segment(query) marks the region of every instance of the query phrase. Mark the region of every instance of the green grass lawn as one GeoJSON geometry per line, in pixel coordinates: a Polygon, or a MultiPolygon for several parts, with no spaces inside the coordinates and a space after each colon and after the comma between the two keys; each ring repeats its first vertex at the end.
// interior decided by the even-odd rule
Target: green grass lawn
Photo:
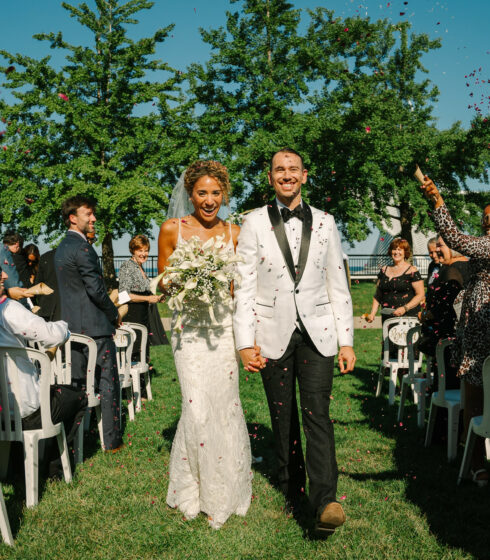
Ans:
{"type": "Polygon", "coordinates": [[[263,462],[254,466],[253,501],[246,518],[232,516],[220,531],[210,529],[204,516],[188,521],[165,504],[170,449],[180,412],[180,391],[169,346],[160,347],[151,352],[157,373],[153,380],[154,400],[146,404],[134,423],[127,423],[125,438],[126,448],[117,455],[105,455],[97,448],[95,433],[86,445],[86,458],[71,484],[41,481],[39,506],[29,510],[24,507],[24,484],[22,476],[4,483],[3,487],[16,545],[14,550],[0,543],[0,558],[22,560],[121,559],[239,559],[243,560],[296,559],[437,559],[490,558],[490,488],[479,489],[467,483],[459,487],[455,485],[462,449],[455,464],[447,465],[445,445],[438,443],[426,450],[423,446],[423,433],[416,428],[415,408],[409,405],[403,425],[396,423],[396,410],[387,405],[386,392],[379,400],[373,396],[380,348],[380,330],[356,330],[357,367],[354,374],[344,375],[336,372],[331,410],[335,425],[339,477],[338,496],[347,513],[347,523],[328,540],[317,540],[312,535],[312,524],[306,518],[298,521],[283,512],[283,499],[273,485],[274,457],[270,420],[260,377],[242,371],[240,380],[242,400],[251,437],[253,455],[264,457],[263,462]]]}

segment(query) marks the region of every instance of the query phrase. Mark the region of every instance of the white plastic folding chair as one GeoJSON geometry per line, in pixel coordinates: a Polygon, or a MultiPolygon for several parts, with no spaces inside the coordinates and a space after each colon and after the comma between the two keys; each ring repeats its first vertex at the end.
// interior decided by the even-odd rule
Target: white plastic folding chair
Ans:
{"type": "Polygon", "coordinates": [[[452,341],[448,339],[443,339],[437,344],[436,353],[438,380],[438,390],[432,393],[430,409],[425,441],[425,447],[429,446],[432,439],[438,406],[448,410],[448,448],[447,453],[449,462],[457,457],[457,449],[459,425],[459,414],[463,407],[463,391],[459,389],[446,390],[446,368],[444,355],[446,348],[452,344],[452,341]]]}
{"type": "Polygon", "coordinates": [[[146,391],[148,400],[152,400],[152,395],[149,369],[149,365],[146,360],[146,350],[148,335],[148,331],[145,326],[137,323],[128,322],[122,325],[132,328],[135,332],[139,331],[141,335],[141,339],[139,361],[131,361],[131,374],[133,382],[133,391],[135,398],[135,409],[137,413],[141,410],[141,380],[140,375],[144,376],[146,391]]]}
{"type": "Polygon", "coordinates": [[[403,375],[401,382],[401,392],[398,413],[398,422],[402,421],[404,414],[404,407],[409,388],[411,388],[413,393],[414,402],[417,406],[417,413],[418,427],[423,429],[425,421],[425,401],[426,389],[428,385],[428,379],[423,375],[422,368],[423,355],[419,350],[417,359],[416,354],[418,350],[418,340],[420,339],[421,329],[420,324],[409,329],[407,336],[408,374],[403,375]]]}
{"type": "Polygon", "coordinates": [[[383,356],[379,370],[376,397],[380,396],[383,382],[385,368],[389,370],[389,396],[388,400],[390,405],[394,405],[397,378],[399,369],[409,369],[406,335],[409,329],[419,324],[418,318],[412,317],[395,317],[386,320],[383,325],[383,356]],[[396,349],[396,357],[390,357],[390,341],[396,349]]]}
{"type": "Polygon", "coordinates": [[[98,428],[101,446],[104,449],[100,396],[95,390],[95,374],[97,354],[97,347],[95,341],[91,338],[85,335],[75,333],[71,333],[70,337],[63,347],[63,354],[58,350],[58,362],[56,366],[56,370],[61,371],[64,381],[71,380],[71,347],[73,343],[77,343],[87,346],[88,350],[87,362],[86,379],[87,409],[84,421],[80,426],[75,437],[75,463],[80,465],[83,461],[84,433],[88,429],[90,422],[91,411],[94,410],[96,414],[98,428]]]}
{"type": "MultiPolygon", "coordinates": [[[[120,409],[122,401],[122,391],[124,390],[129,393],[128,406],[128,412],[130,421],[134,421],[135,416],[134,405],[133,384],[131,376],[131,356],[134,342],[136,338],[136,333],[130,327],[122,326],[116,330],[114,338],[116,349],[117,364],[120,384],[120,409]]],[[[122,413],[120,419],[122,426],[122,413]]]]}
{"type": "Polygon", "coordinates": [[[458,477],[457,483],[460,484],[461,480],[468,477],[468,473],[470,469],[471,458],[473,453],[476,437],[481,437],[486,438],[486,447],[487,459],[489,455],[490,429],[490,356],[488,356],[484,362],[482,370],[484,398],[483,415],[474,417],[471,419],[468,430],[464,453],[458,477]]]}
{"type": "Polygon", "coordinates": [[[14,543],[12,535],[8,516],[5,503],[1,483],[0,486],[0,531],[4,542],[13,547],[14,543]]]}
{"type": "MultiPolygon", "coordinates": [[[[66,439],[63,423],[53,424],[51,418],[51,405],[50,388],[51,366],[49,358],[44,352],[29,348],[7,347],[0,347],[0,420],[0,440],[6,443],[7,449],[12,441],[19,441],[23,443],[25,460],[26,503],[27,507],[35,506],[38,502],[39,441],[45,439],[56,436],[62,463],[65,482],[71,482],[72,476],[66,439]],[[17,362],[28,359],[40,365],[40,373],[39,391],[42,428],[31,430],[23,430],[17,396],[21,394],[17,362]],[[9,401],[8,390],[9,385],[13,396],[13,407],[9,401]]],[[[8,448],[6,453],[0,453],[0,461],[8,462],[8,448]]]]}

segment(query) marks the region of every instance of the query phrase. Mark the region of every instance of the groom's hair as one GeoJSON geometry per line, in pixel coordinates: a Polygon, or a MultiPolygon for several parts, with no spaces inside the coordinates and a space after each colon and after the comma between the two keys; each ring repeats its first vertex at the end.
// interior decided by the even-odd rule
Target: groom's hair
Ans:
{"type": "Polygon", "coordinates": [[[277,154],[282,153],[286,153],[293,154],[299,157],[301,161],[302,168],[304,169],[304,163],[302,155],[298,152],[292,148],[288,147],[284,147],[273,154],[270,160],[270,169],[272,172],[272,165],[273,159],[277,154]]]}

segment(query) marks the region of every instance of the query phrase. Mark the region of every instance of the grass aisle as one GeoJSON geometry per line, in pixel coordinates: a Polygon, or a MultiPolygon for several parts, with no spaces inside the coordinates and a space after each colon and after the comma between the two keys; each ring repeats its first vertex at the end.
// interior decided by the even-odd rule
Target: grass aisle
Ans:
{"type": "Polygon", "coordinates": [[[70,486],[62,482],[41,484],[40,505],[31,510],[23,509],[24,487],[22,479],[4,484],[4,492],[16,542],[15,550],[0,544],[0,558],[29,560],[114,559],[278,559],[395,558],[399,559],[490,558],[489,489],[478,489],[471,485],[455,486],[458,463],[447,466],[444,446],[440,444],[424,450],[421,431],[417,431],[413,405],[406,410],[411,415],[401,427],[395,421],[395,410],[388,407],[385,398],[374,399],[373,389],[379,354],[379,331],[368,330],[356,332],[357,369],[354,375],[336,374],[332,404],[340,474],[338,496],[345,508],[348,519],[346,525],[327,541],[308,538],[310,525],[303,526],[282,511],[283,501],[270,480],[274,458],[270,422],[260,377],[242,372],[241,392],[254,454],[264,458],[254,473],[252,505],[246,518],[232,517],[220,531],[210,529],[204,516],[188,521],[165,505],[169,454],[180,411],[180,392],[169,347],[158,348],[153,355],[158,374],[153,381],[154,400],[126,428],[126,449],[117,455],[103,455],[94,443],[87,445],[87,457],[70,486]]]}

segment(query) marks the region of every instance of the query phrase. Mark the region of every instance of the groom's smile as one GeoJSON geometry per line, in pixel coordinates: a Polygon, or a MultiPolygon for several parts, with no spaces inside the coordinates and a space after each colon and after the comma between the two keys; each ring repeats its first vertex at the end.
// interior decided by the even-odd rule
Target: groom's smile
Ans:
{"type": "Polygon", "coordinates": [[[274,155],[272,162],[271,169],[268,174],[269,178],[269,182],[273,187],[276,193],[278,200],[287,206],[292,210],[301,202],[301,186],[307,181],[307,170],[303,167],[303,163],[301,159],[298,155],[287,152],[279,152],[274,155]]]}

